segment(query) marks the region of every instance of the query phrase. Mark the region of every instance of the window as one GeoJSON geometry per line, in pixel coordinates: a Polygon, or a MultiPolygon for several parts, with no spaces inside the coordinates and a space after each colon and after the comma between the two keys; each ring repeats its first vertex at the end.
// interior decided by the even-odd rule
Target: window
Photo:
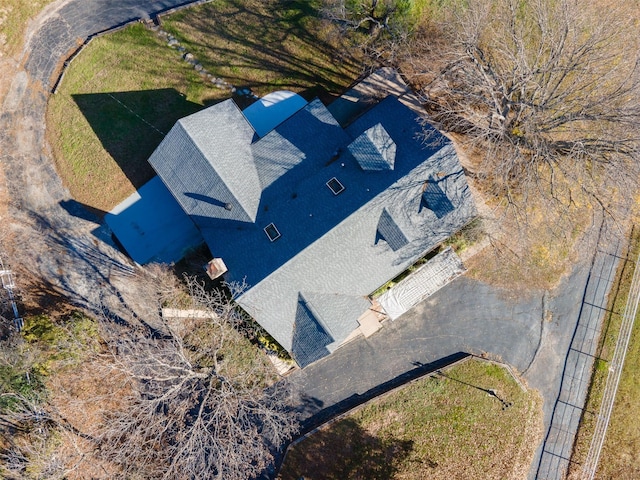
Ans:
{"type": "Polygon", "coordinates": [[[332,177],[326,184],[335,196],[341,193],[345,188],[341,183],[336,177],[332,177]]]}
{"type": "Polygon", "coordinates": [[[270,241],[272,242],[276,240],[281,237],[281,235],[274,223],[271,223],[265,227],[264,230],[270,241]]]}

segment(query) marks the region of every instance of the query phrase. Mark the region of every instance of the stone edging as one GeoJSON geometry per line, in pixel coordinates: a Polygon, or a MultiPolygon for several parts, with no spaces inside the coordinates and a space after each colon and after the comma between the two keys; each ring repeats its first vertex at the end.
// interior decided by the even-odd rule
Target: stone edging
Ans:
{"type": "MultiPolygon", "coordinates": [[[[120,30],[133,23],[143,21],[148,21],[149,17],[147,16],[133,19],[129,21],[119,24],[107,29],[91,34],[64,60],[58,76],[51,89],[52,94],[56,93],[64,77],[67,68],[79,53],[95,38],[120,30]]],[[[170,14],[186,8],[210,2],[214,0],[186,0],[183,4],[157,13],[153,16],[158,17],[162,15],[170,14]]]]}

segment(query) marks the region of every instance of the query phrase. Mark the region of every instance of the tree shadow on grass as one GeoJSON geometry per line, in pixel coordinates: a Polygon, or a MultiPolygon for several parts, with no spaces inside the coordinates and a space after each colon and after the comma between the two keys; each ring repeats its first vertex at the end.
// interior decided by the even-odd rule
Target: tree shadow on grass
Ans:
{"type": "Polygon", "coordinates": [[[251,89],[260,95],[276,89],[290,89],[298,91],[319,87],[318,94],[326,104],[333,98],[326,92],[340,93],[361,74],[364,66],[355,47],[337,33],[335,27],[322,21],[318,2],[306,0],[265,1],[245,0],[228,0],[222,4],[216,2],[185,11],[173,17],[168,17],[164,23],[167,30],[178,37],[183,45],[194,54],[207,70],[235,85],[251,89]]]}
{"type": "Polygon", "coordinates": [[[332,425],[329,429],[320,430],[289,450],[279,478],[283,480],[298,480],[299,478],[346,479],[386,480],[394,477],[402,464],[408,457],[414,448],[413,441],[396,438],[392,436],[374,436],[362,428],[355,420],[349,418],[332,425]]]}
{"type": "Polygon", "coordinates": [[[136,189],[150,180],[155,174],[147,160],[177,120],[201,110],[204,106],[187,100],[183,94],[173,88],[124,92],[77,94],[71,95],[105,149],[115,161],[136,189]]]}

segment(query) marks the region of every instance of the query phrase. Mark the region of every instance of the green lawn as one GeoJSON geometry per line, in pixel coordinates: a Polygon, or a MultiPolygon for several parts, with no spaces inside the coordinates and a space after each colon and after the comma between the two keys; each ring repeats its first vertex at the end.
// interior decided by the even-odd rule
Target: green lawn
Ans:
{"type": "MultiPolygon", "coordinates": [[[[99,213],[109,210],[150,179],[154,173],[146,161],[176,120],[211,104],[231,96],[231,90],[216,88],[181,58],[181,52],[167,46],[167,42],[139,23],[118,32],[95,39],[72,61],[56,94],[50,98],[47,118],[49,142],[52,146],[59,172],[74,198],[99,213]]],[[[345,89],[361,72],[360,66],[338,42],[334,27],[314,16],[313,2],[228,0],[214,2],[163,18],[163,28],[173,33],[187,49],[213,74],[238,87],[251,87],[258,95],[283,88],[304,92],[309,96],[320,95],[326,100],[345,89]]]]}
{"type": "MultiPolygon", "coordinates": [[[[596,479],[640,479],[640,320],[636,317],[611,417],[599,463],[596,479]]],[[[597,419],[608,374],[608,362],[612,359],[619,332],[622,316],[626,303],[634,270],[633,262],[621,261],[617,283],[613,286],[609,306],[612,313],[606,318],[588,397],[572,458],[572,468],[569,478],[580,478],[582,465],[588,451],[597,419]]],[[[636,227],[632,240],[628,258],[635,260],[640,250],[640,230],[636,227]]]]}
{"type": "Polygon", "coordinates": [[[317,432],[290,449],[280,475],[281,480],[350,479],[448,479],[469,478],[496,479],[525,479],[542,431],[541,399],[535,391],[524,392],[504,369],[495,365],[473,360],[459,365],[445,372],[443,376],[423,379],[373,402],[345,418],[317,432]],[[485,392],[494,389],[499,397],[512,405],[504,409],[501,401],[485,392]]]}
{"type": "Polygon", "coordinates": [[[177,119],[201,109],[204,103],[219,100],[223,95],[221,91],[204,83],[192,67],[180,60],[178,54],[139,23],[121,31],[95,39],[71,64],[57,93],[50,98],[47,119],[50,142],[53,148],[59,173],[76,200],[96,210],[109,210],[152,177],[153,173],[147,159],[177,119]]]}

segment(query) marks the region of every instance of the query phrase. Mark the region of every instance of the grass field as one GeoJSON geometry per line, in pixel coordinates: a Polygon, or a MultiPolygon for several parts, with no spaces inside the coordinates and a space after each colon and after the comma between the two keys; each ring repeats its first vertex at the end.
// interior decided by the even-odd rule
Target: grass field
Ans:
{"type": "Polygon", "coordinates": [[[121,31],[95,39],[71,64],[57,93],[50,98],[47,116],[49,140],[53,148],[59,173],[76,200],[96,210],[109,210],[152,177],[154,173],[146,160],[176,120],[202,108],[204,103],[215,101],[223,96],[221,91],[204,83],[192,67],[179,60],[178,54],[139,23],[121,31]]]}
{"type": "Polygon", "coordinates": [[[354,49],[344,42],[333,24],[319,20],[317,10],[322,2],[318,0],[219,0],[191,9],[186,9],[163,20],[163,27],[177,38],[191,52],[199,59],[208,71],[238,87],[251,88],[257,95],[263,95],[275,89],[287,89],[302,93],[309,97],[320,95],[326,101],[349,85],[362,71],[361,63],[354,56],[354,49]]]}
{"type": "Polygon", "coordinates": [[[48,4],[53,2],[53,0],[3,0],[0,4],[0,58],[4,55],[14,55],[18,53],[23,41],[23,37],[28,25],[28,20],[33,18],[48,4]]]}
{"type": "MultiPolygon", "coordinates": [[[[150,179],[154,173],[146,161],[176,120],[211,104],[231,96],[231,90],[216,88],[181,59],[181,54],[150,30],[136,24],[118,32],[95,39],[72,62],[57,93],[50,98],[47,120],[49,140],[55,155],[58,171],[75,199],[100,214],[109,210],[150,179]]],[[[163,28],[173,33],[180,41],[211,73],[238,87],[249,87],[260,94],[283,88],[314,95],[321,94],[326,99],[348,86],[362,71],[357,63],[330,41],[332,27],[314,17],[313,3],[306,2],[279,2],[275,1],[229,0],[214,2],[163,18],[163,28]]]]}
{"type": "MultiPolygon", "coordinates": [[[[640,479],[640,322],[636,317],[611,418],[600,459],[596,478],[601,479],[640,479]]],[[[618,282],[611,290],[613,294],[609,302],[610,313],[604,327],[585,410],[574,448],[569,479],[580,478],[582,464],[588,451],[600,407],[608,373],[608,363],[613,355],[634,270],[633,261],[621,262],[618,274],[618,282]]],[[[640,250],[640,229],[635,227],[628,258],[635,260],[640,250]]]]}
{"type": "Polygon", "coordinates": [[[542,422],[541,399],[535,391],[524,392],[502,367],[474,360],[459,365],[438,376],[421,380],[371,403],[351,415],[312,435],[290,449],[280,475],[280,480],[353,479],[446,479],[471,478],[494,479],[525,479],[536,447],[540,439],[542,422]],[[495,390],[499,398],[512,405],[505,409],[500,400],[486,393],[491,389],[495,390]]]}

